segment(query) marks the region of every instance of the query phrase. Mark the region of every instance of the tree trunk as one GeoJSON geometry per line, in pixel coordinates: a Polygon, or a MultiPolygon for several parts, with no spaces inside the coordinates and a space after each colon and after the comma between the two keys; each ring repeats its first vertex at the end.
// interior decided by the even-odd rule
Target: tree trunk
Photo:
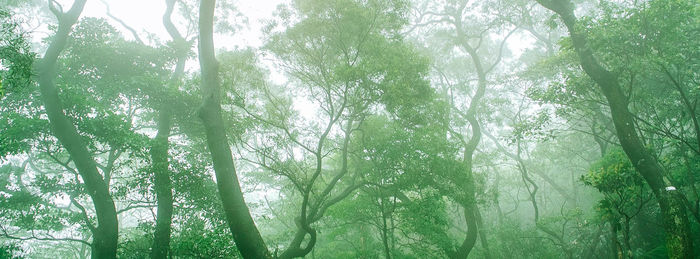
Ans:
{"type": "MultiPolygon", "coordinates": [[[[477,209],[475,194],[475,185],[473,173],[473,155],[482,137],[481,127],[476,117],[477,110],[481,100],[485,94],[486,86],[486,73],[482,66],[481,60],[478,57],[475,50],[471,48],[468,44],[464,43],[463,48],[469,53],[476,68],[478,77],[478,83],[476,92],[472,98],[466,113],[466,118],[471,127],[472,135],[464,145],[463,163],[466,169],[465,175],[467,180],[463,185],[463,190],[467,195],[464,200],[463,208],[468,228],[466,237],[462,244],[452,256],[456,259],[466,259],[474,246],[478,235],[478,230],[475,212],[477,209]]],[[[462,39],[467,38],[461,30],[458,30],[458,34],[462,39]]]]}
{"type": "Polygon", "coordinates": [[[158,132],[153,142],[150,153],[152,160],[152,165],[154,176],[154,185],[157,201],[157,213],[153,244],[151,254],[151,258],[156,259],[166,259],[169,252],[169,248],[173,208],[173,202],[172,185],[169,168],[168,156],[169,144],[168,139],[171,129],[171,115],[167,107],[161,107],[159,113],[157,123],[158,132]]]}
{"type": "Polygon", "coordinates": [[[382,229],[381,227],[382,240],[385,256],[386,259],[391,259],[391,250],[389,244],[389,233],[387,218],[387,211],[386,213],[387,207],[386,209],[384,205],[384,201],[383,197],[380,201],[380,205],[382,220],[382,229]]]}
{"type": "Polygon", "coordinates": [[[218,62],[215,58],[213,36],[213,27],[215,0],[202,0],[200,4],[199,31],[199,57],[202,76],[201,89],[203,100],[199,112],[199,116],[204,124],[208,147],[211,154],[220,197],[222,201],[227,221],[237,247],[244,258],[271,258],[270,254],[251,216],[243,196],[236,173],[232,156],[221,113],[220,98],[220,90],[218,72],[218,62]]]}
{"type": "Polygon", "coordinates": [[[624,251],[625,258],[633,258],[633,255],[630,240],[630,219],[626,217],[625,217],[624,221],[623,236],[624,240],[625,252],[624,251]]]}
{"type": "Polygon", "coordinates": [[[475,204],[464,205],[464,210],[465,218],[467,225],[467,231],[465,239],[463,242],[453,255],[450,256],[451,258],[456,259],[466,259],[475,245],[478,236],[478,232],[477,221],[475,214],[476,209],[477,209],[475,204]]]}
{"type": "MultiPolygon", "coordinates": [[[[151,148],[151,155],[154,177],[154,187],[156,192],[157,208],[156,224],[151,253],[151,258],[156,259],[163,259],[168,257],[170,251],[171,229],[173,209],[173,205],[172,182],[168,159],[169,143],[168,138],[171,132],[173,116],[169,96],[160,96],[160,105],[158,108],[158,117],[156,122],[158,131],[151,148]]],[[[186,41],[177,30],[172,22],[171,17],[174,8],[175,0],[166,0],[166,10],[163,16],[163,24],[174,42],[178,44],[186,43],[186,41]]],[[[178,56],[176,66],[170,79],[170,83],[178,83],[181,77],[184,72],[184,68],[187,58],[186,54],[177,53],[178,56]]]]}
{"type": "Polygon", "coordinates": [[[575,49],[578,54],[582,68],[586,73],[601,89],[610,107],[612,118],[620,144],[635,168],[640,173],[652,190],[660,207],[661,211],[663,224],[666,231],[666,248],[670,258],[693,258],[693,251],[689,223],[680,193],[673,186],[667,186],[663,178],[663,170],[657,160],[644,146],[637,133],[632,113],[628,110],[628,102],[614,74],[604,68],[596,59],[588,45],[586,35],[580,31],[573,11],[574,5],[568,0],[536,0],[542,5],[558,14],[568,29],[575,49]]]}
{"type": "Polygon", "coordinates": [[[613,220],[610,221],[611,231],[611,241],[612,257],[618,259],[622,259],[623,257],[622,253],[622,249],[618,239],[618,223],[613,220]]]}
{"type": "Polygon", "coordinates": [[[56,64],[58,57],[65,47],[72,27],[77,21],[87,0],[76,0],[68,12],[63,13],[50,2],[51,9],[57,17],[59,23],[57,31],[44,56],[37,65],[37,72],[41,95],[53,134],[60,142],[70,155],[83,181],[88,194],[91,198],[95,208],[98,225],[97,227],[89,226],[93,233],[92,249],[91,254],[93,258],[116,258],[118,234],[118,221],[115,206],[109,191],[108,185],[104,180],[97,169],[97,165],[92,155],[89,151],[75,127],[65,114],[54,82],[56,75],[56,64]]]}
{"type": "Polygon", "coordinates": [[[487,237],[484,229],[482,216],[479,210],[477,210],[479,209],[475,210],[475,214],[477,221],[477,227],[479,230],[479,239],[484,250],[484,258],[487,259],[491,259],[492,257],[491,255],[487,237]]]}

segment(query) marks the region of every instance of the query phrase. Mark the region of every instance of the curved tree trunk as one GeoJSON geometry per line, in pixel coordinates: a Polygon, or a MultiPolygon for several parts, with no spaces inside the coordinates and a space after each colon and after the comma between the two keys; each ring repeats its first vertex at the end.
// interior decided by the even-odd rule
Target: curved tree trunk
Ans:
{"type": "MultiPolygon", "coordinates": [[[[452,257],[462,259],[467,258],[474,246],[478,235],[477,219],[475,213],[478,208],[476,202],[475,185],[473,173],[473,156],[480,142],[482,135],[481,126],[476,117],[478,107],[486,91],[487,81],[486,76],[487,72],[484,68],[480,59],[475,49],[465,42],[462,42],[462,47],[470,56],[475,67],[478,77],[477,88],[474,94],[464,117],[465,117],[471,127],[472,134],[467,142],[462,144],[465,149],[462,161],[466,169],[465,175],[466,179],[463,189],[467,194],[464,205],[462,204],[468,229],[465,239],[452,257]]],[[[455,26],[457,29],[459,39],[467,39],[466,35],[461,29],[461,24],[455,26]]]]}
{"type": "Polygon", "coordinates": [[[208,147],[212,157],[220,197],[222,201],[227,221],[237,247],[244,258],[271,258],[270,254],[251,216],[243,196],[236,173],[230,148],[221,113],[220,98],[220,90],[218,74],[218,62],[215,58],[213,36],[213,27],[215,0],[202,0],[200,4],[199,29],[199,57],[202,76],[201,89],[203,100],[199,112],[199,116],[204,124],[208,147]]]}
{"type": "Polygon", "coordinates": [[[497,59],[490,65],[485,62],[480,56],[478,52],[478,46],[474,47],[469,44],[469,38],[462,22],[461,9],[451,19],[456,31],[459,46],[469,55],[476,71],[477,77],[477,88],[471,99],[466,112],[461,114],[469,124],[471,128],[471,135],[469,139],[465,141],[461,134],[455,132],[451,132],[459,136],[464,148],[464,153],[462,162],[466,169],[465,176],[466,181],[463,184],[463,190],[466,194],[462,205],[468,227],[466,237],[462,244],[452,256],[454,258],[458,258],[462,259],[467,258],[474,246],[478,235],[477,213],[478,207],[476,203],[475,185],[473,173],[473,156],[479,144],[482,137],[482,131],[481,126],[477,118],[478,109],[481,104],[481,100],[485,95],[488,82],[487,75],[501,61],[501,57],[506,40],[516,31],[514,30],[508,33],[500,44],[497,59]]]}
{"type": "Polygon", "coordinates": [[[464,210],[465,218],[467,225],[467,231],[465,239],[463,242],[451,257],[451,258],[456,259],[462,259],[467,258],[471,251],[475,245],[478,235],[478,228],[477,219],[475,215],[476,208],[476,204],[470,204],[464,206],[464,210]]]}
{"type": "Polygon", "coordinates": [[[628,110],[628,101],[621,88],[614,74],[604,68],[594,56],[592,51],[588,45],[586,36],[584,32],[579,31],[576,18],[573,11],[574,5],[568,0],[536,0],[542,5],[558,14],[568,29],[575,49],[578,54],[582,68],[591,79],[599,86],[609,105],[617,136],[624,151],[636,169],[640,173],[652,190],[660,207],[661,211],[663,224],[666,231],[666,248],[670,258],[693,258],[692,242],[686,210],[682,202],[682,194],[677,191],[675,187],[667,186],[663,178],[663,170],[657,160],[644,146],[637,133],[632,113],[628,110]]]}
{"type": "Polygon", "coordinates": [[[72,27],[77,21],[87,0],[76,0],[69,11],[63,14],[55,5],[54,1],[49,1],[50,9],[57,17],[59,24],[57,31],[44,56],[38,64],[37,71],[41,95],[53,134],[68,152],[73,160],[88,193],[91,198],[95,208],[98,226],[87,225],[93,232],[92,250],[92,258],[116,258],[118,234],[118,221],[115,206],[107,184],[97,169],[97,164],[73,124],[65,114],[54,81],[56,74],[56,63],[59,55],[65,48],[72,27]]]}

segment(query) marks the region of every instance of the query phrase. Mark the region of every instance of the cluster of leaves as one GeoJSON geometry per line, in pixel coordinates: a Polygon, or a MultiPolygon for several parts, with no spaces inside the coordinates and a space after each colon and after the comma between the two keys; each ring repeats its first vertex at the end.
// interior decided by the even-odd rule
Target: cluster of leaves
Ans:
{"type": "Polygon", "coordinates": [[[3,7],[0,7],[0,97],[4,96],[7,91],[16,91],[30,85],[35,54],[31,51],[27,33],[24,33],[20,27],[20,21],[15,17],[11,11],[7,10],[3,7]]]}
{"type": "Polygon", "coordinates": [[[10,243],[11,244],[4,244],[0,245],[0,258],[13,259],[20,259],[24,258],[23,256],[19,255],[22,251],[22,250],[18,245],[10,243]]]}

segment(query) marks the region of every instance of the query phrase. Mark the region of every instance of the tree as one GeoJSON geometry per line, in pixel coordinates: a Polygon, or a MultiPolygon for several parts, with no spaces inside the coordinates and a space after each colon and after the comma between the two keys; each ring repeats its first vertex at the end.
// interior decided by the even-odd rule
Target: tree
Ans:
{"type": "Polygon", "coordinates": [[[218,187],[228,224],[237,246],[244,258],[270,258],[271,256],[251,216],[244,199],[236,173],[232,156],[221,113],[220,97],[221,93],[218,73],[219,65],[214,53],[213,27],[215,0],[205,0],[200,2],[199,33],[199,56],[202,75],[201,92],[203,100],[198,114],[204,124],[208,147],[212,157],[218,187]]]}
{"type": "Polygon", "coordinates": [[[400,1],[383,3],[375,1],[366,2],[346,1],[331,3],[315,1],[297,1],[292,9],[281,9],[281,20],[270,26],[269,41],[265,47],[279,58],[279,63],[293,79],[287,91],[296,91],[296,95],[316,105],[310,107],[323,122],[304,123],[287,96],[292,94],[274,86],[258,85],[251,92],[237,91],[235,100],[247,115],[260,124],[255,138],[244,144],[258,156],[253,164],[288,181],[299,196],[300,210],[294,221],[296,229],[291,242],[280,254],[280,258],[301,257],[311,252],[317,241],[317,231],[313,225],[322,219],[327,210],[366,184],[365,176],[369,173],[353,164],[360,149],[353,149],[354,141],[367,117],[374,113],[386,112],[397,117],[416,117],[418,108],[428,107],[421,100],[432,98],[432,93],[424,78],[427,62],[395,35],[404,22],[399,15],[406,2],[400,1]],[[290,24],[283,32],[275,33],[273,25],[290,24]],[[324,24],[334,24],[330,28],[324,24]]]}
{"type": "Polygon", "coordinates": [[[173,207],[172,182],[168,159],[169,159],[169,136],[171,131],[174,109],[173,102],[175,90],[180,84],[184,71],[190,46],[188,41],[182,36],[173,23],[171,18],[175,5],[176,0],[166,0],[166,10],[163,16],[163,24],[168,32],[172,39],[172,45],[176,47],[176,64],[170,79],[164,86],[165,90],[156,92],[152,97],[159,100],[158,109],[158,117],[156,121],[157,134],[154,139],[150,151],[154,176],[154,187],[156,191],[157,204],[158,206],[157,211],[156,228],[154,232],[153,243],[151,251],[151,258],[166,258],[169,252],[173,207]],[[183,48],[187,46],[187,51],[183,48]]]}
{"type": "MultiPolygon", "coordinates": [[[[640,214],[645,206],[652,197],[644,184],[641,176],[635,172],[633,167],[627,158],[621,150],[614,150],[604,156],[598,164],[592,166],[592,170],[586,175],[582,176],[582,181],[586,184],[594,187],[604,194],[604,198],[600,200],[597,207],[601,214],[601,217],[610,221],[614,234],[620,226],[618,220],[622,219],[623,240],[624,250],[619,247],[615,247],[622,257],[627,258],[633,257],[632,246],[630,242],[631,238],[630,225],[633,218],[640,214]]],[[[613,236],[614,246],[617,246],[617,236],[613,236]]]]}
{"type": "Polygon", "coordinates": [[[594,55],[593,51],[588,44],[588,36],[579,23],[574,13],[574,5],[569,1],[555,1],[537,0],[540,4],[558,14],[566,26],[570,34],[573,47],[579,56],[582,68],[600,88],[610,107],[612,118],[620,144],[632,163],[651,188],[661,209],[664,225],[667,232],[667,250],[670,258],[690,258],[693,254],[692,243],[686,209],[682,201],[681,194],[677,192],[676,188],[667,184],[667,180],[663,179],[663,170],[656,159],[643,145],[637,132],[634,116],[629,110],[628,101],[624,94],[616,76],[604,67],[594,55]]]}
{"type": "MultiPolygon", "coordinates": [[[[448,2],[439,7],[424,2],[415,28],[430,26],[438,28],[437,38],[447,41],[448,46],[459,48],[459,52],[451,47],[444,48],[454,53],[447,53],[446,61],[462,52],[467,55],[466,60],[471,63],[461,69],[471,69],[475,75],[476,79],[449,78],[444,71],[439,71],[443,89],[441,90],[450,106],[445,125],[450,137],[461,143],[464,150],[461,160],[465,172],[460,172],[461,176],[453,177],[446,177],[460,190],[454,194],[453,198],[462,207],[467,226],[467,232],[464,241],[450,253],[452,258],[466,258],[476,243],[478,235],[478,207],[476,203],[476,185],[474,171],[474,157],[482,137],[482,123],[479,118],[483,104],[483,99],[488,89],[492,84],[489,80],[490,75],[501,61],[507,39],[514,33],[515,29],[510,30],[498,20],[491,20],[490,15],[473,15],[468,13],[469,8],[482,8],[487,11],[490,6],[472,4],[467,1],[448,2]],[[505,36],[500,39],[489,34],[494,31],[506,31],[505,36]]],[[[464,75],[464,71],[458,71],[458,76],[464,75]]],[[[455,69],[455,61],[449,69],[455,69]]]]}
{"type": "Polygon", "coordinates": [[[85,0],[76,0],[67,12],[61,12],[62,8],[57,7],[54,2],[49,1],[50,9],[57,17],[59,24],[54,38],[37,66],[38,82],[51,127],[53,133],[70,154],[90,196],[96,209],[98,224],[94,232],[92,247],[92,256],[96,258],[116,258],[116,254],[118,234],[118,224],[117,215],[114,203],[109,192],[108,185],[97,170],[94,159],[86,147],[84,142],[69,119],[65,115],[54,82],[56,71],[56,62],[60,53],[65,47],[71,28],[76,22],[86,2],[85,0]]]}

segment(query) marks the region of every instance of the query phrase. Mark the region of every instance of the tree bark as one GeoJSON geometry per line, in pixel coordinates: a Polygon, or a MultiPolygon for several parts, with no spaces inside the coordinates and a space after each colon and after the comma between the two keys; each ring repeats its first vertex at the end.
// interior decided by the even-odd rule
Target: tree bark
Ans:
{"type": "Polygon", "coordinates": [[[222,201],[227,221],[237,247],[244,258],[272,258],[251,216],[243,196],[236,173],[232,156],[221,113],[219,80],[218,73],[218,62],[215,58],[213,36],[213,27],[215,0],[202,0],[200,4],[199,31],[199,57],[202,76],[201,89],[203,101],[199,111],[199,116],[204,124],[208,147],[211,154],[220,197],[222,201]]]}
{"type": "Polygon", "coordinates": [[[467,121],[471,128],[471,136],[466,142],[460,134],[455,132],[460,138],[465,150],[463,156],[463,164],[466,170],[465,175],[467,180],[462,184],[462,188],[466,195],[462,200],[467,226],[468,224],[467,234],[463,243],[455,252],[452,257],[462,259],[467,258],[474,246],[478,235],[477,213],[478,207],[476,203],[475,185],[473,173],[473,156],[480,142],[482,135],[482,129],[476,115],[481,101],[485,94],[487,85],[487,75],[501,60],[504,45],[507,39],[513,34],[514,30],[507,34],[501,43],[499,47],[498,57],[490,66],[483,61],[478,53],[478,46],[474,47],[469,44],[469,36],[464,30],[462,19],[462,12],[466,5],[462,5],[458,11],[451,18],[451,22],[454,26],[457,34],[458,44],[470,57],[476,71],[477,77],[477,88],[471,100],[466,112],[461,114],[467,121]]]}
{"type": "Polygon", "coordinates": [[[670,258],[693,258],[692,240],[689,227],[689,223],[686,213],[686,209],[682,202],[682,197],[675,187],[667,186],[663,178],[663,169],[656,159],[644,146],[637,132],[632,113],[628,110],[628,101],[614,74],[604,68],[594,56],[592,50],[588,45],[586,35],[577,24],[577,19],[574,14],[574,7],[570,0],[536,0],[542,5],[558,14],[566,26],[570,34],[574,48],[578,54],[582,68],[586,73],[600,88],[610,107],[613,123],[622,148],[636,169],[640,173],[652,190],[660,207],[664,227],[666,231],[666,248],[670,258]]]}

